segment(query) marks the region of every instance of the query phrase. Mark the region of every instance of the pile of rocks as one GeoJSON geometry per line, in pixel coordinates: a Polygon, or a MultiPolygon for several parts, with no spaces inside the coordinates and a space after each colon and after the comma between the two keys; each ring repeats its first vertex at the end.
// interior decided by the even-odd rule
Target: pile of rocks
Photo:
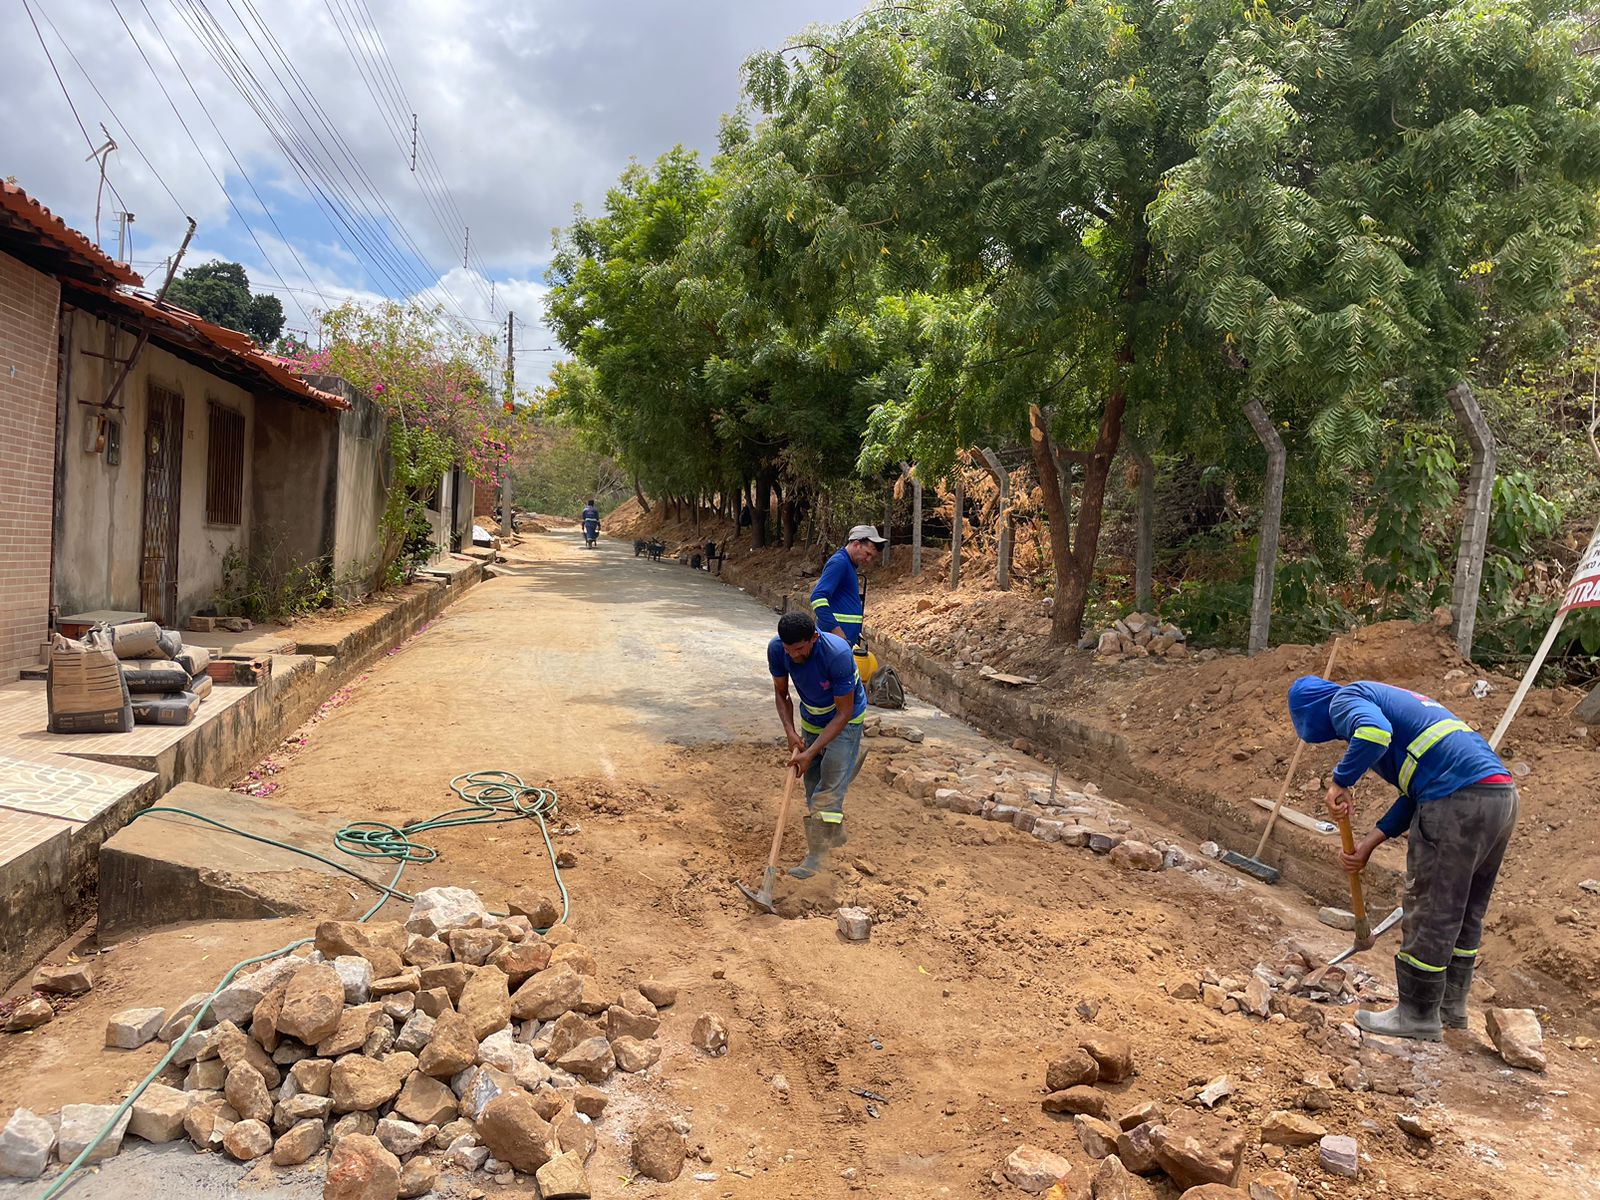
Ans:
{"type": "MultiPolygon", "coordinates": [[[[474,893],[454,887],[420,892],[408,922],[325,921],[317,926],[314,951],[277,959],[235,979],[217,994],[200,1029],[184,1034],[209,994],[194,995],[170,1015],[158,1009],[129,1010],[110,1019],[106,1045],[132,1049],[158,1037],[178,1047],[164,1078],[144,1091],[95,1153],[95,1161],[117,1154],[125,1133],[157,1143],[183,1139],[246,1163],[269,1157],[276,1167],[297,1166],[328,1150],[326,1197],[371,1199],[421,1196],[432,1189],[441,1167],[486,1173],[502,1184],[533,1175],[544,1200],[590,1195],[585,1171],[614,1073],[644,1073],[661,1058],[661,1011],[677,999],[673,986],[647,979],[612,995],[596,982],[596,962],[546,898],[514,898],[509,918],[494,918],[474,893]]],[[[54,1123],[19,1108],[0,1133],[0,1175],[39,1176],[52,1154],[69,1163],[114,1114],[114,1106],[67,1105],[54,1123]]],[[[681,1127],[653,1120],[634,1134],[634,1165],[640,1173],[668,1182],[681,1172],[688,1147],[681,1127]]],[[[703,1014],[690,1039],[707,1054],[726,1053],[727,1035],[715,1015],[703,1014]]]]}
{"type": "Polygon", "coordinates": [[[1097,634],[1085,637],[1080,643],[1080,648],[1094,650],[1100,657],[1112,660],[1149,657],[1182,658],[1188,655],[1186,633],[1176,625],[1146,613],[1135,613],[1118,620],[1097,634]]]}
{"type": "MultiPolygon", "coordinates": [[[[1231,1200],[1248,1195],[1256,1200],[1295,1200],[1301,1193],[1301,1182],[1287,1171],[1272,1169],[1254,1175],[1245,1193],[1240,1177],[1247,1148],[1258,1141],[1273,1164],[1283,1162],[1286,1150],[1317,1145],[1319,1162],[1326,1173],[1354,1178],[1359,1174],[1359,1151],[1354,1137],[1329,1133],[1321,1123],[1299,1111],[1270,1110],[1252,1133],[1211,1110],[1234,1092],[1228,1075],[1191,1087],[1167,1103],[1115,1097],[1099,1085],[1123,1083],[1135,1074],[1131,1043],[1124,1036],[1091,1029],[1078,1038],[1075,1047],[1046,1062],[1044,1112],[1070,1118],[1077,1141],[1090,1160],[1088,1165],[1036,1146],[1022,1145],[1007,1158],[1001,1174],[1016,1187],[1051,1200],[1157,1200],[1157,1183],[1163,1175],[1189,1200],[1231,1200]]],[[[1413,1116],[1414,1137],[1433,1137],[1431,1126],[1413,1116]]]]}

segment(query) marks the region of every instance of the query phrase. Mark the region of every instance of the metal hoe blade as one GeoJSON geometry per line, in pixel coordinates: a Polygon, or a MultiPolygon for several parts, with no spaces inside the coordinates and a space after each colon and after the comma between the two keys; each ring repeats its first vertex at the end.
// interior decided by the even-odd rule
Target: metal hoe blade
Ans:
{"type": "Polygon", "coordinates": [[[734,881],[739,890],[751,904],[769,914],[775,913],[772,891],[776,880],[776,872],[769,867],[764,874],[763,885],[759,892],[753,891],[741,881],[734,881]]]}
{"type": "Polygon", "coordinates": [[[1329,966],[1343,962],[1362,950],[1370,949],[1379,937],[1402,920],[1404,913],[1403,908],[1396,908],[1372,930],[1370,938],[1363,944],[1359,941],[1329,960],[1329,966]]]}

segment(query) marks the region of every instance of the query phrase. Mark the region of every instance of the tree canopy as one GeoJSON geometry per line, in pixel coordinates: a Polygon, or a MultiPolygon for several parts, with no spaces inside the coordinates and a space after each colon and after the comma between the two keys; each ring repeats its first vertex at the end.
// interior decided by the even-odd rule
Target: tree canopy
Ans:
{"type": "Polygon", "coordinates": [[[252,294],[247,273],[241,264],[234,262],[212,262],[185,269],[168,289],[167,296],[173,303],[187,309],[212,322],[248,335],[262,346],[270,346],[281,334],[285,321],[282,305],[277,297],[269,294],[252,294]]]}

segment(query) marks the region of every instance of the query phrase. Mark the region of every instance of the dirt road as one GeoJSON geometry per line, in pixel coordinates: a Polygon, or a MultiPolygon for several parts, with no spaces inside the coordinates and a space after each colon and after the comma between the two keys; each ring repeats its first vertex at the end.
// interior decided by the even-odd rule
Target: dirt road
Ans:
{"type": "MultiPolygon", "coordinates": [[[[573,852],[571,922],[611,988],[651,975],[681,988],[661,1033],[668,1047],[658,1068],[617,1081],[590,1173],[598,1196],[623,1194],[629,1126],[648,1110],[682,1113],[702,1154],[673,1186],[633,1182],[629,1196],[1021,1196],[995,1174],[1010,1151],[1027,1142],[1083,1161],[1070,1119],[1041,1112],[1045,1061],[1092,1025],[1130,1036],[1139,1073],[1109,1088],[1114,1114],[1145,1099],[1174,1107],[1191,1086],[1227,1074],[1235,1090],[1216,1112],[1251,1136],[1245,1175],[1281,1166],[1326,1197],[1427,1196],[1445,1200],[1598,1195],[1600,1073],[1591,1056],[1553,1043],[1548,1076],[1511,1071],[1487,1050],[1478,1012],[1473,1033],[1437,1047],[1359,1050],[1338,1032],[1349,1010],[1331,1009],[1324,1028],[1224,1013],[1167,995],[1168,986],[1206,970],[1244,978],[1299,939],[1327,954],[1341,943],[1286,892],[1241,885],[1210,870],[1128,874],[1087,852],[1042,843],[1007,826],[927,808],[882,779],[886,761],[988,755],[989,770],[1048,770],[924,708],[909,712],[925,742],[878,736],[849,805],[851,838],[833,872],[780,889],[784,917],[751,915],[730,881],[759,875],[782,778],[762,650],[774,617],[736,590],[673,564],[648,564],[614,543],[586,553],[574,536],[535,537],[511,575],[485,583],[364,679],[277,776],[275,800],[310,812],[401,821],[450,808],[449,779],[465,770],[503,768],[561,792],[559,847],[573,852]],[[1361,1179],[1325,1175],[1315,1151],[1256,1145],[1261,1118],[1294,1104],[1311,1072],[1339,1079],[1353,1067],[1356,1090],[1336,1086],[1316,1120],[1361,1142],[1361,1179]],[[699,1013],[720,1013],[731,1031],[728,1056],[707,1060],[685,1044],[699,1013]],[[843,903],[862,903],[878,920],[869,943],[845,944],[831,915],[843,903]],[[1424,1107],[1442,1128],[1432,1147],[1400,1132],[1395,1116],[1424,1107]]],[[[207,925],[157,932],[104,957],[103,984],[75,1011],[28,1038],[0,1040],[0,1109],[112,1098],[156,1052],[111,1055],[96,1049],[107,1012],[138,1003],[175,1004],[253,946],[285,940],[285,929],[207,925]]],[[[515,886],[549,881],[545,852],[530,829],[441,832],[439,861],[407,871],[410,887],[456,883],[497,901],[515,886]]],[[[75,1195],[126,1195],[168,1156],[147,1154],[109,1167],[75,1195]]],[[[511,1196],[533,1191],[456,1177],[441,1187],[511,1196]]],[[[164,1174],[165,1196],[206,1193],[164,1174]]],[[[1383,949],[1364,958],[1382,976],[1391,974],[1383,949]]],[[[309,1181],[272,1195],[316,1195],[309,1181]]]]}

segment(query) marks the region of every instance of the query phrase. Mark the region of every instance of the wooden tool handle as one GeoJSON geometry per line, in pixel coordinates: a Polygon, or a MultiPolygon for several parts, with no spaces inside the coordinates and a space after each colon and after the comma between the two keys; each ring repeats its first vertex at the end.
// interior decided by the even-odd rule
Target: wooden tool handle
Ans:
{"type": "MultiPolygon", "coordinates": [[[[1298,741],[1277,799],[1272,809],[1252,858],[1259,860],[1292,784],[1306,742],[1298,741]]],[[[1340,646],[1340,639],[1336,637],[1333,641],[1323,675],[1324,678],[1330,678],[1340,646]]]]}
{"type": "Polygon", "coordinates": [[[775,870],[778,864],[791,800],[798,775],[792,767],[787,767],[785,772],[787,777],[768,862],[768,871],[775,870]]]}
{"type": "MultiPolygon", "coordinates": [[[[1355,917],[1358,934],[1365,929],[1370,929],[1365,907],[1360,874],[1348,874],[1352,900],[1352,911],[1355,917]]],[[[1344,852],[1348,854],[1355,854],[1355,845],[1351,826],[1348,816],[1339,816],[1337,820],[1344,852]]]]}

